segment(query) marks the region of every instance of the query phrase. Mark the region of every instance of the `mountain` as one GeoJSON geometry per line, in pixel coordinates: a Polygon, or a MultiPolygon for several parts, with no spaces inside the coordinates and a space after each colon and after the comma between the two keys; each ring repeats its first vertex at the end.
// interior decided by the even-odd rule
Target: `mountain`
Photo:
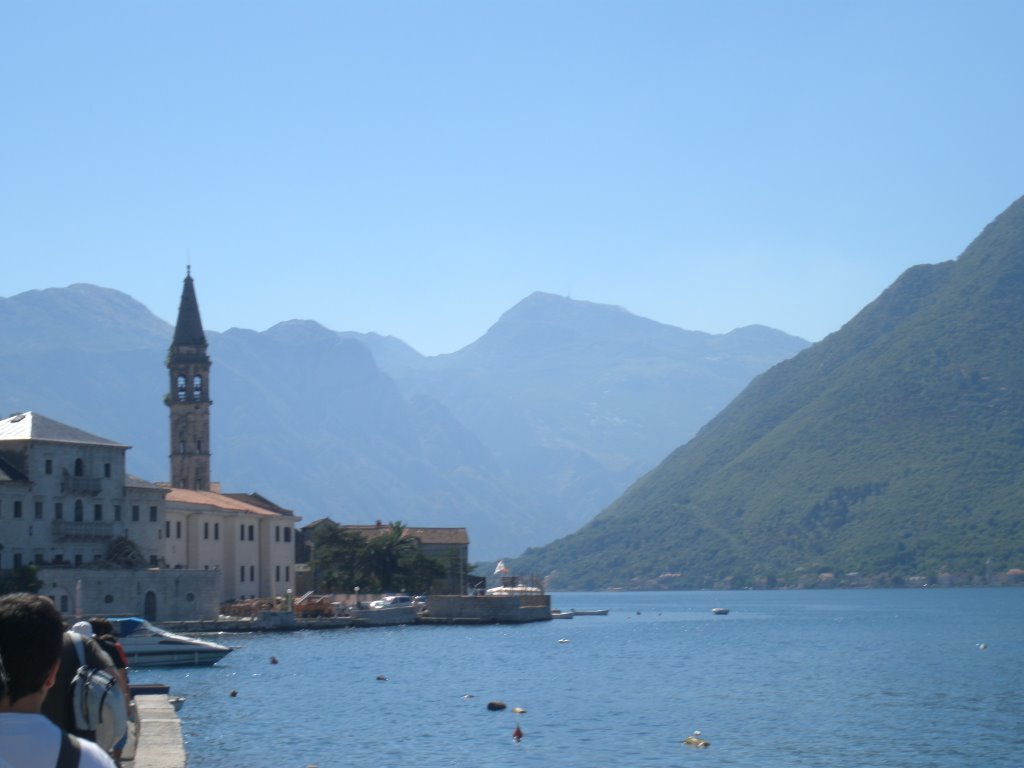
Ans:
{"type": "Polygon", "coordinates": [[[542,541],[574,530],[624,491],[629,484],[687,438],[731,400],[754,375],[808,346],[805,341],[765,327],[743,328],[724,335],[687,331],[639,317],[620,308],[536,292],[505,313],[481,338],[454,354],[421,359],[416,367],[390,370],[401,388],[410,395],[425,395],[443,404],[484,443],[520,487],[530,488],[547,525],[536,533],[542,541]]]}
{"type": "Polygon", "coordinates": [[[757,377],[729,406],[581,530],[515,560],[516,571],[553,574],[552,588],[658,586],[688,587],[769,585],[897,583],[910,577],[970,583],[1024,564],[1024,336],[1024,197],[992,222],[956,261],[912,268],[835,334],[757,377]]]}
{"type": "MultiPolygon", "coordinates": [[[[504,556],[575,530],[717,411],[757,373],[807,345],[770,328],[748,328],[721,336],[684,331],[640,318],[613,307],[535,294],[505,314],[483,338],[456,354],[427,358],[395,337],[332,331],[312,321],[285,321],[262,333],[239,329],[207,334],[213,367],[211,382],[213,476],[227,490],[258,491],[310,521],[326,515],[340,521],[399,520],[423,526],[466,526],[476,558],[504,556]]],[[[96,286],[76,285],[0,298],[0,346],[6,371],[0,386],[0,412],[31,410],[130,445],[129,472],[156,482],[168,477],[167,374],[164,361],[174,329],[127,295],[96,286]]]]}

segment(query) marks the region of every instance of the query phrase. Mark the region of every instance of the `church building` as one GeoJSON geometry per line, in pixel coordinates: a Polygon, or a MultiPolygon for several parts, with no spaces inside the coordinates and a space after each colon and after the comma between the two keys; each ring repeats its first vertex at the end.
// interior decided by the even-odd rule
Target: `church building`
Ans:
{"type": "Polygon", "coordinates": [[[167,403],[170,413],[170,481],[165,503],[164,558],[169,568],[217,570],[223,573],[222,601],[286,595],[294,587],[294,525],[299,519],[291,511],[278,506],[256,494],[221,494],[219,484],[211,482],[210,395],[210,360],[193,281],[189,269],[185,277],[174,335],[167,359],[170,388],[167,403]]]}

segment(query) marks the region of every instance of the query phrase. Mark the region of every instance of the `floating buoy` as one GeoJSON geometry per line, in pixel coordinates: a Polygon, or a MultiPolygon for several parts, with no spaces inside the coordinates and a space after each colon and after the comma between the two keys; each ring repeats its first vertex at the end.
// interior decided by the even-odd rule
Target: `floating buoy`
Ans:
{"type": "Polygon", "coordinates": [[[501,701],[491,701],[487,703],[486,708],[490,711],[498,711],[506,709],[506,704],[501,701]]]}
{"type": "Polygon", "coordinates": [[[271,656],[270,661],[271,665],[275,665],[279,663],[277,658],[275,657],[277,656],[271,656]]]}
{"type": "Polygon", "coordinates": [[[710,747],[710,742],[702,738],[701,733],[698,729],[692,735],[685,738],[682,743],[691,747],[701,749],[710,747]]]}
{"type": "Polygon", "coordinates": [[[513,737],[514,741],[519,742],[522,738],[524,734],[518,724],[517,725],[513,733],[513,737]]]}
{"type": "Polygon", "coordinates": [[[526,712],[525,708],[519,707],[514,707],[512,710],[513,713],[518,714],[525,714],[526,712]]]}

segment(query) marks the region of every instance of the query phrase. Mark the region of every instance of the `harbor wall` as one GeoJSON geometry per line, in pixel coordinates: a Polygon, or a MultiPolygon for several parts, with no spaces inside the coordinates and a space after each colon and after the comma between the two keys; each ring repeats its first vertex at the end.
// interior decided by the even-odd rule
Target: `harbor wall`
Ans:
{"type": "Polygon", "coordinates": [[[515,623],[551,620],[550,596],[545,594],[528,594],[524,595],[492,596],[430,596],[429,601],[428,617],[433,620],[490,623],[515,623]]]}
{"type": "Polygon", "coordinates": [[[140,616],[154,621],[185,620],[215,617],[219,614],[219,596],[221,592],[222,572],[214,570],[159,569],[145,570],[78,568],[39,568],[38,577],[43,583],[39,593],[49,596],[64,615],[78,617],[105,616],[140,616]]]}

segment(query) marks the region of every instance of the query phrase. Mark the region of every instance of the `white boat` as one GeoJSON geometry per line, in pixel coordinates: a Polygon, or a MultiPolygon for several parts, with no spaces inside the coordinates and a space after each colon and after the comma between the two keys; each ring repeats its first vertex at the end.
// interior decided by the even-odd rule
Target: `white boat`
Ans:
{"type": "Polygon", "coordinates": [[[610,609],[586,609],[582,610],[574,609],[573,612],[576,616],[601,616],[608,615],[610,609]]]}
{"type": "Polygon", "coordinates": [[[211,641],[173,633],[157,627],[142,618],[110,618],[127,656],[129,667],[170,666],[189,666],[212,665],[226,656],[234,649],[211,641]]]}
{"type": "Polygon", "coordinates": [[[567,611],[563,611],[556,609],[552,609],[551,614],[551,619],[570,619],[574,618],[575,614],[572,610],[567,611]]]}
{"type": "Polygon", "coordinates": [[[711,609],[713,614],[718,615],[726,615],[730,612],[728,608],[720,607],[715,607],[711,609]]]}

